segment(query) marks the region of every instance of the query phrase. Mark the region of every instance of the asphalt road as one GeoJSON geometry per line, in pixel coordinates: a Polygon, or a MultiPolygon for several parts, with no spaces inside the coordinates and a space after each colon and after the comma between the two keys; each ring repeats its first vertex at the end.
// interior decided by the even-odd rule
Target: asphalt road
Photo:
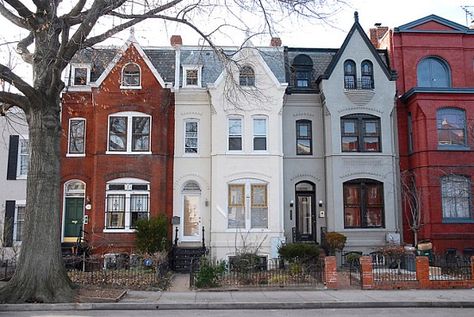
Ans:
{"type": "Polygon", "coordinates": [[[27,312],[0,312],[0,316],[17,317],[67,317],[71,316],[84,317],[104,317],[108,316],[119,317],[131,317],[135,316],[144,317],[190,317],[235,317],[239,316],[250,317],[316,317],[320,316],[329,317],[349,316],[352,317],[372,317],[370,316],[385,317],[415,316],[422,317],[470,317],[474,316],[474,309],[450,308],[412,308],[402,309],[398,308],[390,309],[381,309],[376,308],[372,309],[328,309],[306,310],[201,310],[171,310],[167,311],[163,310],[159,311],[69,311],[63,311],[51,312],[47,311],[27,312]]]}

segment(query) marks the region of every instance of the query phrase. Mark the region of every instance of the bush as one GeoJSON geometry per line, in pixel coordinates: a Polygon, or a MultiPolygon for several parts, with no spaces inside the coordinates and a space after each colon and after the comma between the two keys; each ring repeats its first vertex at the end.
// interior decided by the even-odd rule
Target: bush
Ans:
{"type": "Polygon", "coordinates": [[[200,261],[200,267],[198,272],[196,272],[195,281],[195,286],[198,288],[204,288],[215,287],[219,286],[219,279],[225,271],[225,262],[216,262],[207,257],[202,257],[200,261]]]}
{"type": "Polygon", "coordinates": [[[137,221],[136,228],[136,239],[135,243],[138,250],[144,253],[153,254],[159,251],[163,251],[167,249],[167,244],[168,222],[166,215],[158,215],[157,217],[153,217],[149,219],[142,219],[137,221]]]}
{"type": "Polygon", "coordinates": [[[344,248],[347,237],[344,235],[340,233],[336,232],[329,232],[325,234],[325,239],[324,243],[325,247],[330,255],[335,255],[335,251],[340,251],[344,248]]]}
{"type": "Polygon", "coordinates": [[[290,244],[285,244],[281,246],[278,250],[279,256],[283,259],[291,263],[295,262],[300,261],[304,263],[313,262],[317,260],[319,256],[320,252],[319,246],[314,244],[300,243],[288,243],[290,244]]]}
{"type": "Polygon", "coordinates": [[[262,257],[261,257],[254,253],[248,252],[249,253],[244,253],[236,255],[229,260],[229,266],[230,270],[235,272],[246,273],[261,270],[264,265],[262,262],[262,257]]]}

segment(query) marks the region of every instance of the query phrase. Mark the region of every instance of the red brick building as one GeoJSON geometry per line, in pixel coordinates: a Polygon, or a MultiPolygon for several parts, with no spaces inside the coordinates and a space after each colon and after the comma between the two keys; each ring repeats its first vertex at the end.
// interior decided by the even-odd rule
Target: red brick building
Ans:
{"type": "Polygon", "coordinates": [[[117,252],[121,251],[132,252],[134,248],[134,229],[137,220],[160,214],[172,215],[172,186],[174,130],[174,95],[166,83],[174,81],[174,52],[170,49],[145,51],[132,39],[121,49],[97,49],[83,50],[74,60],[67,78],[67,87],[62,97],[62,127],[64,132],[61,144],[62,159],[61,170],[63,213],[62,242],[76,242],[80,234],[93,247],[95,253],[117,252]]]}
{"type": "MultiPolygon", "coordinates": [[[[443,252],[450,249],[459,254],[472,252],[474,245],[474,219],[472,193],[472,184],[474,177],[474,30],[434,15],[431,15],[395,28],[393,31],[378,25],[370,31],[372,41],[379,47],[389,48],[393,68],[398,72],[397,89],[397,107],[401,179],[409,180],[414,179],[416,185],[404,193],[418,193],[421,216],[421,224],[418,234],[418,240],[427,239],[431,240],[435,251],[443,252]]],[[[410,206],[404,198],[404,242],[413,242],[415,236],[409,225],[413,223],[410,211],[410,206]]]]}

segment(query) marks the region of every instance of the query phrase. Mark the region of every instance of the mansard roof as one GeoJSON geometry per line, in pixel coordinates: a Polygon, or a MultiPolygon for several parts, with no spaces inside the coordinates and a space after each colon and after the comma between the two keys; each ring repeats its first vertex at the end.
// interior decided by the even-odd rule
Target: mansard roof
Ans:
{"type": "Polygon", "coordinates": [[[405,32],[428,33],[455,33],[474,34],[474,30],[462,25],[433,14],[432,14],[416,20],[405,24],[398,27],[394,28],[394,32],[399,33],[405,32]],[[417,29],[417,27],[430,22],[434,22],[442,25],[448,28],[447,29],[439,30],[417,29]]]}

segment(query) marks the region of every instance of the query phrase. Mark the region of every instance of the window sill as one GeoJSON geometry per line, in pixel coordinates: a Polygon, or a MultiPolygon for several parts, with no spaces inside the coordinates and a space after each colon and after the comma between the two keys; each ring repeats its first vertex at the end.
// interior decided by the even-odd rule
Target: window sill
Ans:
{"type": "Polygon", "coordinates": [[[225,232],[228,233],[242,232],[242,230],[244,230],[248,233],[256,233],[267,232],[271,232],[271,230],[267,228],[227,228],[225,232]]]}
{"type": "Polygon", "coordinates": [[[17,175],[16,178],[16,180],[26,180],[27,179],[27,175],[17,175]]]}
{"type": "Polygon", "coordinates": [[[445,224],[459,224],[474,223],[474,219],[466,218],[449,218],[451,219],[444,218],[446,219],[442,219],[442,223],[445,224]]]}
{"type": "Polygon", "coordinates": [[[227,155],[240,155],[245,154],[245,152],[241,150],[229,150],[224,153],[227,155]]]}
{"type": "Polygon", "coordinates": [[[134,233],[137,231],[134,229],[105,229],[104,228],[103,233],[134,233]]]}
{"type": "Polygon", "coordinates": [[[119,151],[106,151],[106,154],[119,155],[143,155],[145,154],[148,155],[153,153],[151,151],[145,152],[137,152],[119,151]]]}
{"type": "Polygon", "coordinates": [[[84,157],[86,156],[85,153],[81,154],[76,154],[68,153],[67,152],[66,157],[84,157]]]}
{"type": "Polygon", "coordinates": [[[120,89],[123,90],[138,90],[142,89],[142,86],[120,86],[120,89]]]}
{"type": "Polygon", "coordinates": [[[438,145],[437,149],[440,151],[470,151],[470,147],[465,146],[447,145],[438,145]]]}

